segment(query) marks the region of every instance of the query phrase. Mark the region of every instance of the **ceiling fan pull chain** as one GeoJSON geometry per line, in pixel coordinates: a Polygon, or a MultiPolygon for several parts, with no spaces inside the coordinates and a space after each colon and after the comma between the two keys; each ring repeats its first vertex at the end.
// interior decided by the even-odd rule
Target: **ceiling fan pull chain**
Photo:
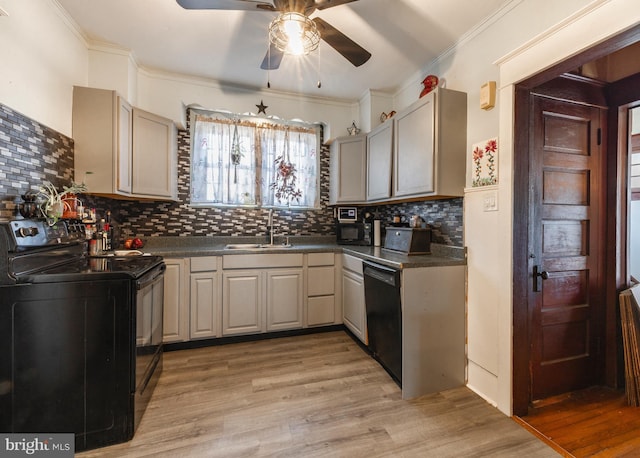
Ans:
{"type": "Polygon", "coordinates": [[[320,74],[321,60],[321,56],[320,45],[317,50],[318,53],[317,72],[318,77],[317,86],[319,90],[322,86],[320,74]]]}
{"type": "Polygon", "coordinates": [[[271,50],[270,41],[271,40],[267,39],[267,62],[268,60],[269,64],[267,67],[267,88],[269,89],[271,88],[270,79],[271,56],[271,50]]]}

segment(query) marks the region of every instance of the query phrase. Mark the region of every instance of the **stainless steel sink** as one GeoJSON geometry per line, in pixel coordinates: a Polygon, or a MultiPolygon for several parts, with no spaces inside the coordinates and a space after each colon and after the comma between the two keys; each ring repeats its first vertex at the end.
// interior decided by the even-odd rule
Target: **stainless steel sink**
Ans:
{"type": "Polygon", "coordinates": [[[248,243],[244,244],[227,244],[224,249],[235,250],[257,250],[270,249],[289,248],[293,245],[289,244],[255,244],[248,243]]]}
{"type": "Polygon", "coordinates": [[[238,250],[242,250],[259,249],[261,246],[261,244],[250,244],[246,243],[248,244],[227,244],[225,248],[228,249],[238,250]]]}

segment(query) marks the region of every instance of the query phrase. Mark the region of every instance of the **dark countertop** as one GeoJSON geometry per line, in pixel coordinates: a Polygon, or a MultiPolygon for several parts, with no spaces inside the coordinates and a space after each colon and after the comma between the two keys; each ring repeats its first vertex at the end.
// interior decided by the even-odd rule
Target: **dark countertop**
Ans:
{"type": "Polygon", "coordinates": [[[239,254],[304,253],[325,252],[346,253],[365,260],[376,262],[396,268],[409,268],[460,265],[466,265],[466,249],[438,244],[431,244],[431,254],[423,255],[408,255],[378,247],[364,246],[336,245],[335,237],[317,236],[306,236],[290,237],[290,248],[275,244],[273,247],[253,249],[229,249],[225,247],[229,244],[238,244],[265,243],[264,238],[248,237],[218,237],[196,236],[194,237],[151,237],[146,239],[145,247],[141,251],[170,258],[183,257],[212,256],[239,254]]]}
{"type": "Polygon", "coordinates": [[[431,244],[431,254],[419,255],[409,255],[379,247],[367,246],[342,246],[342,252],[355,256],[367,261],[377,262],[392,267],[400,269],[409,268],[444,266],[466,265],[466,249],[464,248],[435,244],[431,244]]]}

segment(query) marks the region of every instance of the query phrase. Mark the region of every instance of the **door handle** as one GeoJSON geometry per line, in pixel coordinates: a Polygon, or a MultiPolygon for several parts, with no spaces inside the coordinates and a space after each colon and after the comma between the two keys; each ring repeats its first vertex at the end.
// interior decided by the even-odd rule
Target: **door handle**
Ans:
{"type": "Polygon", "coordinates": [[[533,269],[533,288],[534,292],[538,292],[541,291],[538,281],[538,278],[542,278],[542,280],[545,280],[549,278],[549,275],[547,271],[541,271],[539,270],[539,266],[534,266],[533,269]]]}

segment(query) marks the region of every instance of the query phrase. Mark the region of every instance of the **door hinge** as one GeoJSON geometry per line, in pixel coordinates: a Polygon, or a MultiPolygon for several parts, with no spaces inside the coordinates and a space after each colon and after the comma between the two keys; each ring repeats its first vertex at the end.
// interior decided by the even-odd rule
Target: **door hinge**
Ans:
{"type": "Polygon", "coordinates": [[[597,130],[597,145],[600,146],[602,142],[602,130],[603,129],[599,128],[597,130]]]}

